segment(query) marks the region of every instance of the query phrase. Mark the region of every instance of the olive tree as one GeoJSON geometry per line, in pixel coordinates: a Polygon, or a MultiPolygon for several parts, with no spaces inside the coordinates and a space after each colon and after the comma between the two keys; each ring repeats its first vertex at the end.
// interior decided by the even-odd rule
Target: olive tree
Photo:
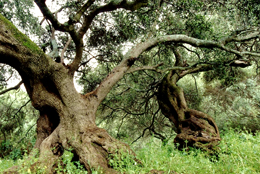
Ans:
{"type": "MultiPolygon", "coordinates": [[[[35,0],[35,2],[54,30],[69,34],[72,39],[75,49],[72,60],[69,64],[65,64],[62,59],[58,59],[59,55],[51,54],[53,57],[44,53],[41,49],[26,36],[19,31],[13,24],[1,15],[0,18],[0,63],[7,64],[17,70],[21,77],[33,106],[40,112],[40,116],[37,122],[37,140],[35,146],[39,151],[40,154],[38,163],[46,168],[48,173],[54,172],[55,165],[60,157],[66,149],[73,149],[74,159],[80,161],[90,173],[92,168],[96,169],[102,168],[105,173],[115,173],[108,161],[110,157],[121,152],[126,152],[134,156],[134,152],[132,152],[128,145],[117,140],[109,135],[106,130],[98,127],[95,122],[98,107],[105,98],[115,84],[127,73],[144,69],[154,69],[159,66],[130,67],[139,59],[141,54],[153,48],[162,43],[172,44],[173,52],[176,58],[175,64],[171,68],[162,82],[158,92],[158,98],[160,106],[164,115],[174,122],[178,128],[178,136],[179,142],[185,139],[189,141],[204,142],[219,141],[219,133],[214,120],[205,114],[188,108],[184,99],[182,90],[175,83],[185,75],[190,73],[212,69],[216,65],[209,63],[197,63],[191,66],[186,66],[183,61],[177,47],[181,44],[186,44],[194,47],[216,49],[236,55],[243,58],[247,56],[259,56],[259,53],[241,48],[233,47],[232,43],[248,41],[253,40],[259,37],[259,32],[257,29],[238,32],[234,34],[220,39],[210,40],[197,38],[184,34],[162,34],[150,35],[141,39],[137,37],[133,45],[126,53],[122,55],[122,59],[92,92],[82,95],[77,92],[74,85],[73,80],[75,73],[79,68],[85,55],[84,38],[89,36],[87,32],[91,29],[91,25],[99,15],[105,15],[109,12],[117,10],[135,11],[144,8],[154,10],[155,5],[160,6],[163,2],[156,2],[145,0],[138,0],[132,1],[124,0],[98,1],[94,0],[82,1],[75,1],[76,7],[74,12],[71,12],[66,22],[62,23],[58,20],[56,13],[51,12],[46,4],[46,0],[35,0]],[[197,130],[193,130],[193,125],[197,125],[200,129],[200,134],[197,138],[197,130]]],[[[234,66],[247,66],[251,63],[246,59],[235,59],[222,62],[234,66]]],[[[68,1],[69,4],[74,1],[68,1]]],[[[62,11],[67,8],[61,8],[62,11]]],[[[55,47],[53,43],[53,52],[55,47]]]]}

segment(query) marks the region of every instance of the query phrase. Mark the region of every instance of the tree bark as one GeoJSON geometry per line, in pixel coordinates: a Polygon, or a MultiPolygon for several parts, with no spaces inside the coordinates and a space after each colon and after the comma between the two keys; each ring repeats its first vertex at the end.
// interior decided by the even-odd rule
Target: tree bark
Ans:
{"type": "MultiPolygon", "coordinates": [[[[49,56],[43,53],[37,46],[21,33],[8,21],[0,15],[0,63],[9,64],[18,71],[21,76],[33,106],[40,111],[40,116],[37,122],[37,140],[35,145],[35,149],[39,149],[39,162],[33,166],[36,171],[36,167],[46,167],[46,173],[55,173],[55,168],[65,150],[70,150],[74,155],[74,160],[79,160],[91,174],[91,169],[101,169],[106,173],[115,173],[108,162],[110,157],[121,152],[126,152],[135,155],[127,145],[115,139],[108,134],[106,130],[97,127],[95,121],[95,114],[104,94],[98,95],[98,89],[101,91],[106,87],[99,88],[95,91],[88,95],[82,95],[77,92],[73,83],[73,74],[69,73],[69,69],[65,66],[52,60],[49,56]]],[[[7,172],[16,173],[17,168],[13,168],[7,172]]]]}
{"type": "Polygon", "coordinates": [[[157,96],[158,102],[162,112],[175,126],[177,129],[177,135],[174,140],[174,141],[178,146],[181,149],[188,147],[193,147],[198,148],[209,151],[213,150],[217,147],[215,147],[221,139],[220,138],[219,131],[217,126],[213,118],[206,114],[202,112],[188,108],[186,101],[184,96],[183,89],[176,84],[179,78],[178,72],[172,71],[168,73],[160,84],[157,96]]]}
{"type": "Polygon", "coordinates": [[[109,155],[114,154],[121,150],[128,151],[132,153],[129,147],[113,138],[103,129],[97,127],[95,123],[95,114],[97,107],[95,103],[95,97],[89,97],[85,98],[76,94],[71,98],[71,102],[66,102],[57,113],[57,108],[42,108],[41,115],[37,123],[37,141],[35,147],[39,147],[40,153],[40,166],[48,166],[48,173],[55,173],[55,168],[60,156],[63,154],[64,150],[69,150],[74,153],[74,159],[79,160],[85,167],[90,174],[92,168],[98,169],[100,166],[106,173],[115,172],[110,167],[108,163],[109,155]]]}

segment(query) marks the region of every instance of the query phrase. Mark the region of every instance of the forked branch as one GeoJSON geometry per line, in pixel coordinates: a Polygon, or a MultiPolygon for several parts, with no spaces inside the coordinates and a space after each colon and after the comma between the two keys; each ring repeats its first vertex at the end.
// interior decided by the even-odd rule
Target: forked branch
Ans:
{"type": "MultiPolygon", "coordinates": [[[[109,1],[111,2],[107,4],[102,6],[99,6],[90,11],[89,14],[84,17],[84,21],[82,26],[79,32],[80,36],[82,37],[86,32],[89,28],[94,18],[99,14],[103,12],[106,12],[113,11],[120,8],[124,8],[124,9],[133,11],[145,6],[147,6],[148,2],[147,0],[136,0],[134,1],[122,0],[120,1],[109,1]]],[[[78,16],[82,15],[83,14],[79,13],[78,16]]],[[[77,17],[76,19],[78,19],[77,17]]]]}
{"type": "Polygon", "coordinates": [[[34,0],[34,1],[40,9],[45,18],[49,20],[49,22],[50,20],[53,26],[56,30],[69,32],[71,29],[71,27],[67,25],[61,24],[50,10],[47,6],[45,2],[45,0],[34,0]]]}
{"type": "Polygon", "coordinates": [[[136,10],[142,7],[147,5],[148,1],[146,0],[141,0],[129,1],[125,0],[117,1],[111,1],[108,4],[94,8],[94,6],[92,10],[88,11],[88,15],[86,12],[89,8],[94,2],[93,0],[89,0],[87,3],[82,6],[82,7],[73,18],[70,18],[69,24],[72,24],[78,22],[81,18],[83,15],[83,23],[79,30],[77,36],[72,35],[76,33],[74,32],[70,32],[71,36],[73,39],[76,45],[76,49],[77,49],[75,58],[73,62],[72,62],[70,66],[70,71],[72,75],[78,68],[80,64],[82,57],[82,48],[83,46],[82,39],[85,34],[89,28],[92,22],[97,15],[103,12],[106,12],[115,10],[121,8],[123,8],[127,10],[136,10]]]}

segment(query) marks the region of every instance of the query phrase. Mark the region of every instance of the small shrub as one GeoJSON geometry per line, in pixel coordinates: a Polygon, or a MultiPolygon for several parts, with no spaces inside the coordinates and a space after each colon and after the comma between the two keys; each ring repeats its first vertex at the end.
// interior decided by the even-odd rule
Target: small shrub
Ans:
{"type": "Polygon", "coordinates": [[[84,166],[79,163],[81,162],[77,161],[72,161],[74,154],[69,151],[65,151],[59,164],[58,165],[58,169],[57,167],[56,171],[58,174],[60,173],[73,174],[77,173],[78,174],[87,174],[87,171],[86,171],[84,166]]]}

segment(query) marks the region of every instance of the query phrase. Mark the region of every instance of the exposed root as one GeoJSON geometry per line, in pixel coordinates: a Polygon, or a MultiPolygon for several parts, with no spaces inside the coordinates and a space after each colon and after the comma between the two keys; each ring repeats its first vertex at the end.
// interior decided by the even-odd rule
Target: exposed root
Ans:
{"type": "Polygon", "coordinates": [[[213,118],[206,114],[202,112],[188,108],[186,101],[184,96],[183,89],[176,84],[177,80],[173,80],[170,78],[177,78],[177,76],[169,76],[172,74],[168,74],[164,79],[161,84],[158,91],[157,97],[162,113],[174,124],[177,129],[177,135],[174,141],[180,149],[188,147],[193,147],[209,151],[214,150],[219,141],[221,140],[218,128],[213,118]],[[167,79],[169,78],[172,80],[167,79]]]}
{"type": "Polygon", "coordinates": [[[201,117],[201,114],[200,116],[194,115],[196,116],[192,115],[187,119],[183,121],[182,122],[182,132],[177,135],[174,140],[175,143],[179,145],[179,148],[193,147],[208,151],[211,151],[216,149],[216,145],[218,145],[220,140],[221,140],[217,127],[215,127],[215,122],[214,124],[211,124],[212,120],[206,120],[201,117]]]}

